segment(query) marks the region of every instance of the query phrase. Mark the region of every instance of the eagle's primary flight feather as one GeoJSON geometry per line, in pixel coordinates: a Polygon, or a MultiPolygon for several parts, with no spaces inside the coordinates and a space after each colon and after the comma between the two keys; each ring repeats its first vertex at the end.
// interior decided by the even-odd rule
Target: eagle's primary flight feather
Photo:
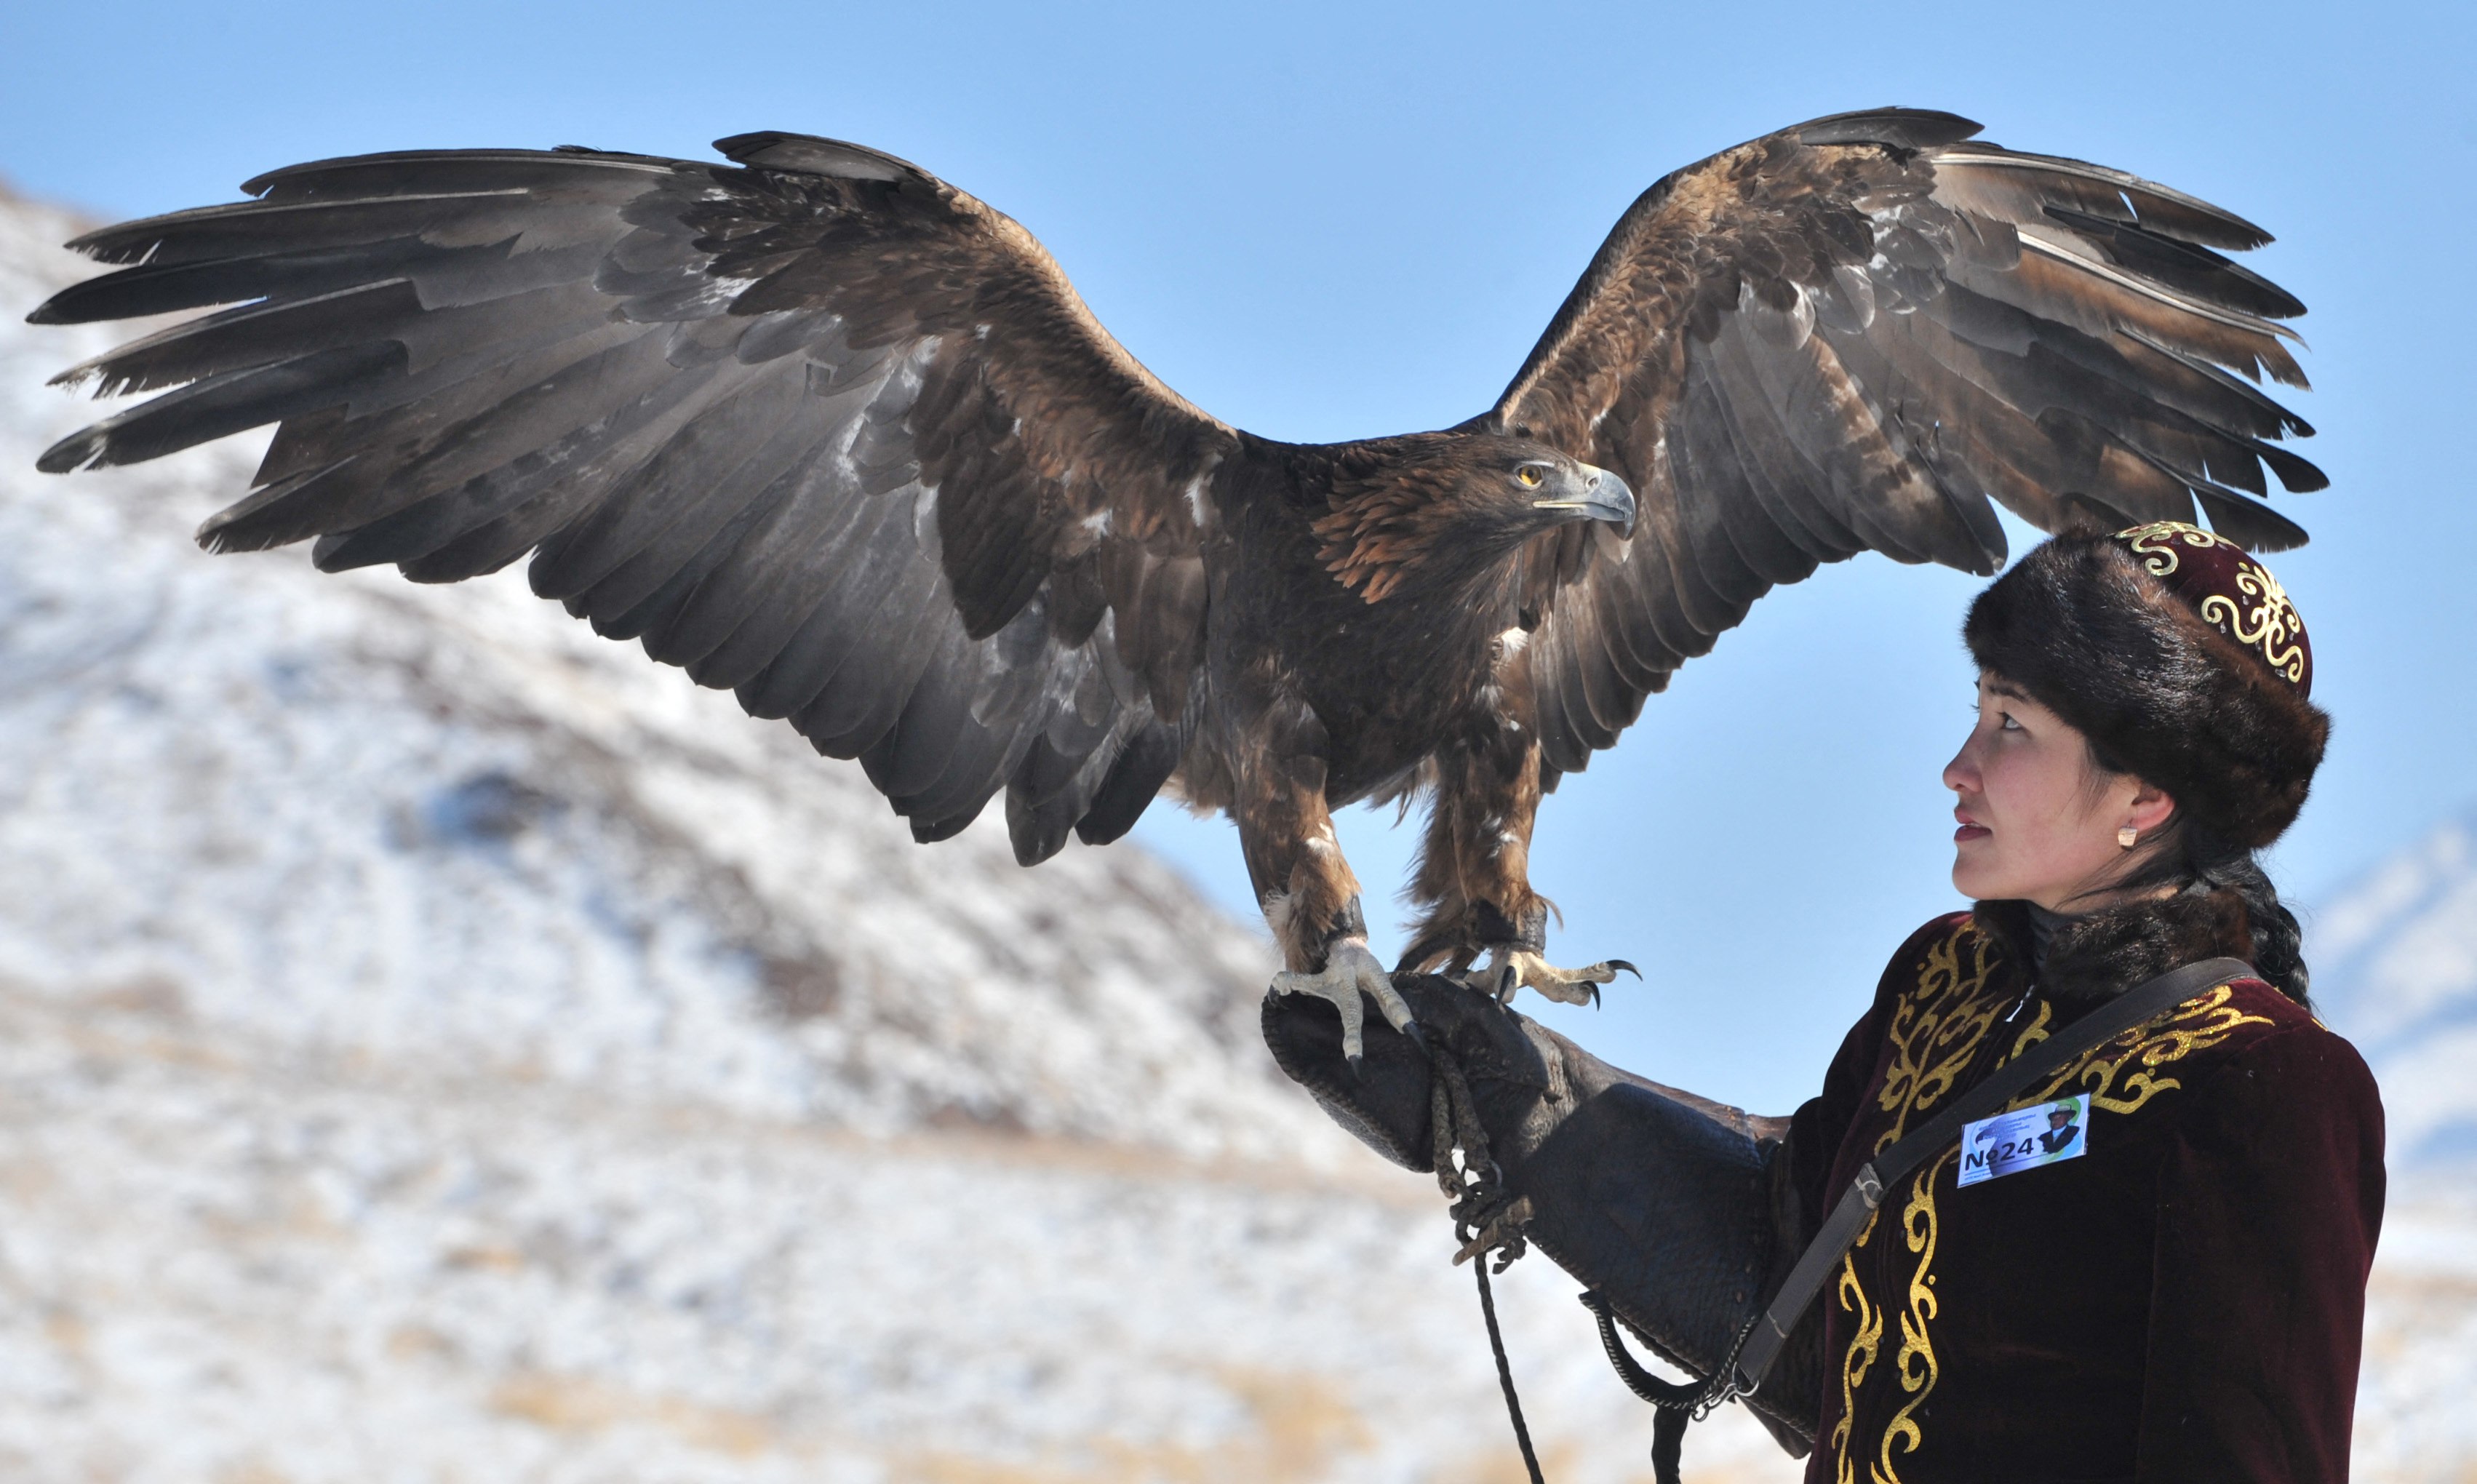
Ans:
{"type": "Polygon", "coordinates": [[[409,152],[301,164],[248,183],[251,200],[108,228],[73,244],[118,270],[64,290],[32,316],[46,324],[222,307],[65,372],[112,393],[175,389],[71,437],[42,456],[47,470],[144,460],[260,424],[280,424],[251,491],[200,533],[218,551],[314,541],[322,568],[394,563],[416,581],[456,581],[531,555],[534,590],[863,767],[924,841],[958,832],[1000,791],[1020,860],[1123,834],[1164,784],[1236,814],[1251,871],[1294,969],[1314,968],[1355,925],[1357,884],[1334,846],[1328,810],[1358,798],[1434,791],[1413,963],[1458,962],[1540,934],[1524,861],[1539,794],[1630,725],[1645,699],[1769,589],[1864,549],[1987,573],[2005,556],[1989,496],[2038,526],[2207,516],[2242,544],[2278,550],[2305,535],[2257,497],[2325,482],[2277,440],[2312,431],[2258,386],[2304,383],[2278,321],[2303,306],[2221,254],[2269,238],[2207,203],[2110,168],[1984,145],[1952,114],[1891,109],[1821,119],[1735,148],[1659,181],[1626,212],[1494,409],[1448,430],[1335,445],[1290,445],[1231,428],[1165,388],[1100,327],[1048,254],[1014,221],[905,162],[855,145],[771,132],[719,140],[730,165],[586,150],[409,152]]]}

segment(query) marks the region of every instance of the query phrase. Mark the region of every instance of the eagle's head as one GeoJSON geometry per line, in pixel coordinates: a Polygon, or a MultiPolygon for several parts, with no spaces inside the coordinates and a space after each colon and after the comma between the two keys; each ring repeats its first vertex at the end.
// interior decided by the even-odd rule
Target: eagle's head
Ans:
{"type": "Polygon", "coordinates": [[[1453,585],[1488,575],[1536,535],[1573,520],[1606,520],[1630,537],[1638,510],[1633,492],[1623,478],[1526,438],[1467,433],[1420,435],[1350,445],[1336,459],[1329,512],[1314,521],[1325,567],[1369,604],[1382,601],[1409,579],[1453,585]]]}

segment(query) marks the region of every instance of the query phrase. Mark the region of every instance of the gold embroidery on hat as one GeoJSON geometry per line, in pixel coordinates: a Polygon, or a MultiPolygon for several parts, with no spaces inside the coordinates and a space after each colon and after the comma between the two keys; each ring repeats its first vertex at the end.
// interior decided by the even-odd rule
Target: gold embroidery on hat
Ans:
{"type": "Polygon", "coordinates": [[[2235,544],[2189,523],[2173,521],[2158,521],[2116,533],[2117,539],[2127,541],[2133,551],[2142,558],[2145,568],[2153,574],[2164,578],[2175,574],[2181,560],[2170,541],[2180,540],[2188,546],[2203,549],[2218,544],[2235,544]]]}
{"type": "Polygon", "coordinates": [[[2171,577],[2181,566],[2175,543],[2197,549],[2224,546],[2237,554],[2234,583],[2250,605],[2216,592],[2204,597],[2197,607],[2201,617],[2236,641],[2260,652],[2272,668],[2294,684],[2303,684],[2306,664],[2301,616],[2275,578],[2235,542],[2184,522],[2160,521],[2116,533],[2155,577],[2171,577]]]}
{"type": "Polygon", "coordinates": [[[2282,588],[2266,569],[2246,561],[2237,567],[2235,585],[2253,605],[2248,609],[2228,596],[2214,593],[2200,604],[2200,614],[2239,643],[2258,649],[2275,669],[2292,683],[2302,683],[2306,659],[2299,640],[2303,632],[2301,618],[2282,588]]]}

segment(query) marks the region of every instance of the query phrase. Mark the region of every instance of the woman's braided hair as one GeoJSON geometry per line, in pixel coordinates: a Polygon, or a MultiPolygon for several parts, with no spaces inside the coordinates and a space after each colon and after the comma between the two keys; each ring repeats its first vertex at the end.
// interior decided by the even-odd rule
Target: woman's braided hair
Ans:
{"type": "Polygon", "coordinates": [[[2212,836],[2206,828],[2189,823],[2182,833],[2184,864],[2191,871],[2194,890],[2234,892],[2244,903],[2254,947],[2251,961],[2268,983],[2299,1005],[2309,1005],[2310,973],[2302,955],[2302,931],[2293,914],[2286,907],[2254,852],[2212,836]]]}
{"type": "MultiPolygon", "coordinates": [[[[2265,981],[2289,998],[2309,1008],[2310,972],[2302,955],[2302,929],[2259,861],[2258,852],[2231,842],[2180,811],[2164,828],[2154,835],[2139,864],[2112,886],[2132,891],[2173,886],[2191,895],[2229,892],[2242,902],[2252,941],[2251,962],[2265,981]]],[[[2093,749],[2092,763],[2110,772],[2124,772],[2093,749]]]]}

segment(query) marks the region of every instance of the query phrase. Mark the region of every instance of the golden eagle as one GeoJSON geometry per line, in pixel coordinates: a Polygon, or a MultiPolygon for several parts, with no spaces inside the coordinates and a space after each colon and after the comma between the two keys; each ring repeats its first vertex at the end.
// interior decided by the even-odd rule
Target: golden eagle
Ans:
{"type": "Polygon", "coordinates": [[[960,832],[999,791],[1018,860],[1120,837],[1163,788],[1235,816],[1251,879],[1289,965],[1276,987],[1333,998],[1356,1054],[1364,990],[1398,1026],[1410,1016],[1371,955],[1329,812],[1353,800],[1429,796],[1409,967],[1464,969],[1490,953],[1495,988],[1587,998],[1613,968],[1555,968],[1526,863],[1537,803],[1769,589],[1864,549],[1989,573],[2006,553],[1989,496],[2039,527],[2208,517],[2245,546],[2281,549],[2305,533],[2251,497],[2326,482],[2276,440],[2312,431],[2256,383],[2305,384],[2277,321],[2303,306],[2225,256],[2269,237],[2210,204],[2114,170],[1971,141],[1978,126],[1947,113],[1893,109],[1826,117],[1735,147],[1658,182],[1628,209],[1494,408],[1446,430],[1324,445],[1289,444],[1233,428],[1178,396],[1103,331],[1046,251],[1016,222],[910,163],[855,144],[770,132],[718,140],[731,165],[582,149],[396,152],[297,165],[248,183],[249,199],[104,229],[71,244],[117,269],[61,292],[31,316],[48,325],[225,306],[63,373],[109,394],[176,388],[64,440],[40,458],[47,471],[144,460],[257,425],[280,424],[249,493],[203,526],[210,550],[260,550],[310,538],[322,569],[392,563],[416,582],[458,581],[531,555],[534,591],[862,766],[923,842],[960,832]]]}

